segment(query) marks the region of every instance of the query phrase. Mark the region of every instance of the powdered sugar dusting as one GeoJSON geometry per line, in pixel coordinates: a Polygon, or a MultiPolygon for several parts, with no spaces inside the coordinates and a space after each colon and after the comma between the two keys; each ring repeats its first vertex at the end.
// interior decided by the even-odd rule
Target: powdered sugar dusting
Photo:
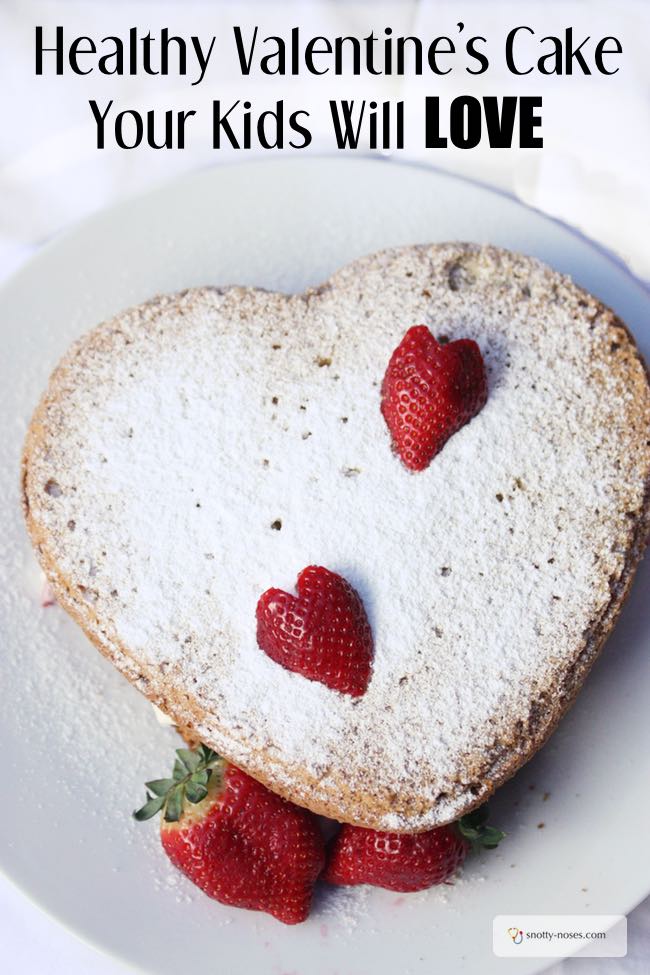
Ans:
{"type": "Polygon", "coordinates": [[[316,890],[314,909],[318,918],[322,918],[320,931],[322,937],[328,937],[331,930],[335,935],[340,933],[347,934],[352,933],[360,923],[369,916],[369,903],[371,892],[371,888],[365,885],[350,887],[333,887],[322,883],[316,890]]]}
{"type": "Polygon", "coordinates": [[[69,599],[86,614],[97,638],[114,652],[125,646],[133,662],[120,661],[160,703],[171,693],[190,694],[199,735],[237,762],[308,805],[339,809],[340,819],[362,819],[368,802],[383,828],[421,828],[449,820],[490,785],[488,771],[531,724],[547,687],[555,696],[591,625],[606,613],[629,550],[631,521],[626,512],[640,512],[648,461],[628,420],[643,382],[606,363],[614,326],[597,303],[533,261],[452,246],[392,252],[357,263],[305,298],[240,289],[195,291],[126,313],[77,347],[58,380],[60,394],[45,411],[51,432],[29,461],[31,515],[47,535],[47,552],[70,583],[69,599]],[[369,692],[357,701],[285,671],[259,651],[254,635],[257,597],[271,585],[290,590],[300,569],[313,562],[346,576],[363,597],[374,635],[375,655],[369,692]],[[379,387],[389,356],[408,326],[425,321],[437,336],[475,338],[486,357],[489,402],[421,475],[408,474],[393,453],[379,409],[379,387]]]}

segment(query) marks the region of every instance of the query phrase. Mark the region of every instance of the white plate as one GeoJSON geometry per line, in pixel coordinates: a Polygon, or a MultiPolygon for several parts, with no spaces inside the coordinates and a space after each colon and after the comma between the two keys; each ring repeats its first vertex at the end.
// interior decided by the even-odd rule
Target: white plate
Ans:
{"type": "MultiPolygon", "coordinates": [[[[500,851],[470,860],[457,885],[404,897],[365,888],[321,890],[309,922],[290,929],[265,916],[226,908],[202,896],[167,864],[152,825],[137,825],[129,815],[143,797],[142,782],[166,772],[175,735],[157,725],[150,706],[90,645],[59,608],[39,608],[39,579],[19,511],[18,462],[27,421],[52,367],[73,338],[108,315],[159,292],[208,283],[243,283],[293,291],[318,282],[350,259],[387,245],[454,239],[489,241],[539,256],[608,302],[630,324],[647,356],[650,351],[650,296],[608,257],[567,229],[488,189],[428,170],[350,158],[264,161],[202,172],[97,216],[45,249],[0,292],[3,355],[0,371],[0,536],[4,550],[0,583],[3,814],[0,835],[0,866],[34,899],[82,937],[145,970],[163,975],[192,969],[228,973],[307,971],[312,975],[359,975],[414,971],[501,973],[504,964],[491,954],[491,919],[499,913],[627,913],[650,889],[650,848],[632,827],[646,807],[650,777],[650,659],[643,590],[650,574],[645,564],[616,631],[575,706],[550,743],[492,802],[494,820],[509,833],[500,851]]],[[[539,972],[547,962],[532,959],[508,964],[515,973],[539,972]]]]}

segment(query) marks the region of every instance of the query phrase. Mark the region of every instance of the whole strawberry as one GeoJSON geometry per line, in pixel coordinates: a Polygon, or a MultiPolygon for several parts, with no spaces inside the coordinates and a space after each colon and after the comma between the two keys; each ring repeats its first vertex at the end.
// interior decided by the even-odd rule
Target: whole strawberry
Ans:
{"type": "Polygon", "coordinates": [[[328,861],[323,877],[330,883],[341,885],[368,884],[400,892],[419,891],[448,880],[460,866],[470,848],[495,848],[503,836],[500,831],[485,825],[487,810],[483,807],[453,824],[416,834],[407,834],[370,830],[345,824],[330,846],[328,861]]]}
{"type": "Polygon", "coordinates": [[[409,329],[392,355],[383,381],[381,395],[381,410],[392,437],[393,447],[407,468],[415,472],[425,469],[451,436],[474,417],[483,407],[487,399],[487,384],[485,368],[479,347],[473,340],[462,339],[444,344],[439,343],[426,326],[420,325],[409,329]]]}
{"type": "Polygon", "coordinates": [[[373,644],[371,631],[362,601],[355,589],[341,576],[320,566],[309,566],[299,574],[296,585],[298,595],[294,596],[280,589],[270,588],[260,597],[257,607],[257,638],[260,648],[277,663],[312,680],[320,681],[335,690],[355,696],[363,695],[369,682],[373,644]]]}
{"type": "Polygon", "coordinates": [[[324,864],[324,844],[315,816],[279,797],[201,744],[197,750],[178,749],[172,778],[147,782],[147,803],[133,815],[139,820],[146,820],[162,810],[161,831],[162,845],[173,864],[208,895],[225,904],[266,912],[287,924],[299,923],[308,917],[314,884],[324,864]]]}

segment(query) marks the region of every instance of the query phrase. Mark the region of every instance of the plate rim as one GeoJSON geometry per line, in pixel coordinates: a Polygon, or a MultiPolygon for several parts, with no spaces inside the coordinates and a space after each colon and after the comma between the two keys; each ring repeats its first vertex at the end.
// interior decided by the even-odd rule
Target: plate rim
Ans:
{"type": "MultiPolygon", "coordinates": [[[[550,226],[555,226],[606,261],[633,286],[643,300],[650,301],[650,283],[637,276],[618,255],[599,242],[593,240],[577,228],[519,199],[514,193],[481,180],[465,176],[422,161],[365,152],[338,156],[325,153],[311,153],[302,157],[286,154],[269,159],[257,156],[249,159],[229,159],[158,180],[144,189],[126,194],[108,205],[93,210],[37,245],[37,249],[0,282],[0,306],[6,293],[20,284],[23,277],[39,273],[40,266],[58,247],[86,233],[104,220],[113,221],[116,215],[127,210],[134,202],[143,203],[172,189],[176,192],[183,192],[183,187],[199,179],[213,178],[225,169],[276,168],[311,165],[315,161],[342,167],[369,164],[376,166],[413,170],[444,179],[459,185],[470,185],[494,197],[501,197],[524,212],[531,212],[550,226]]],[[[5,869],[4,861],[0,856],[0,873],[31,905],[63,928],[78,941],[109,958],[127,970],[149,975],[154,969],[143,966],[75,927],[52,907],[5,869]]],[[[559,963],[562,959],[541,959],[528,959],[539,962],[538,966],[526,967],[526,973],[542,972],[548,964],[559,963]]],[[[640,898],[634,897],[625,910],[626,917],[650,895],[650,878],[647,888],[640,898]]]]}

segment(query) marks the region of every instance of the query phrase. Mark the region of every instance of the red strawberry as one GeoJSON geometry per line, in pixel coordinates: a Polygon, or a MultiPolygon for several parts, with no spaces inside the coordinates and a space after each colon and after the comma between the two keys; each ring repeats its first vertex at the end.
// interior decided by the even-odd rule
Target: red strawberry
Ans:
{"type": "Polygon", "coordinates": [[[289,925],[305,920],[309,912],[313,886],[324,864],[324,844],[315,816],[279,797],[203,745],[195,751],[179,749],[172,778],[147,783],[147,803],[133,815],[139,820],[148,819],[162,809],[161,834],[162,844],[172,863],[209,896],[225,904],[266,912],[289,925]]]}
{"type": "Polygon", "coordinates": [[[470,847],[494,848],[504,835],[497,830],[485,825],[487,810],[483,807],[454,824],[416,834],[409,834],[375,831],[345,824],[331,845],[324,879],[334,884],[345,885],[369,884],[401,892],[419,891],[448,880],[464,860],[470,847]]]}
{"type": "Polygon", "coordinates": [[[382,385],[381,410],[392,437],[394,449],[407,468],[415,472],[425,469],[451,436],[474,417],[485,404],[487,397],[487,382],[484,364],[479,347],[473,340],[462,339],[445,344],[439,343],[425,325],[410,328],[392,355],[382,385]]]}
{"type": "Polygon", "coordinates": [[[339,575],[319,566],[309,566],[299,574],[296,585],[298,597],[272,587],[260,597],[257,607],[257,638],[259,646],[267,655],[287,669],[323,683],[335,690],[355,696],[363,695],[368,686],[373,645],[371,631],[361,599],[353,587],[339,575]]]}

